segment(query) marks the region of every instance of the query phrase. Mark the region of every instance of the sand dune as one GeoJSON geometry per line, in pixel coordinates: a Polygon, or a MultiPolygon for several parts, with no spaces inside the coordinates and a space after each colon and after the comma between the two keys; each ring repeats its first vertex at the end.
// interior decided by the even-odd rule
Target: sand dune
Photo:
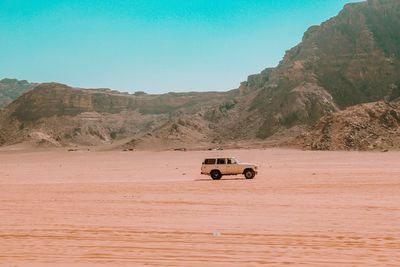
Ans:
{"type": "Polygon", "coordinates": [[[65,152],[61,151],[27,152],[0,152],[0,266],[100,266],[108,265],[131,266],[306,266],[399,266],[400,259],[400,153],[308,152],[289,150],[240,150],[234,151],[180,152],[65,152]],[[261,165],[260,173],[255,180],[248,181],[239,176],[215,181],[199,174],[201,158],[212,155],[235,155],[243,160],[261,165]]]}

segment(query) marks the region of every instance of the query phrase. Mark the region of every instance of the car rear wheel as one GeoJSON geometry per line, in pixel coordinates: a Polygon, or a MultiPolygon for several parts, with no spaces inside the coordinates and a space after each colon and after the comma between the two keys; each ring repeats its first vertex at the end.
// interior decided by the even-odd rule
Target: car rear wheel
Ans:
{"type": "Polygon", "coordinates": [[[220,180],[222,176],[221,172],[217,170],[212,170],[214,171],[211,171],[210,175],[213,180],[220,180]]]}
{"type": "Polygon", "coordinates": [[[255,173],[254,170],[250,169],[246,169],[244,172],[244,175],[246,179],[253,179],[255,177],[255,173]]]}

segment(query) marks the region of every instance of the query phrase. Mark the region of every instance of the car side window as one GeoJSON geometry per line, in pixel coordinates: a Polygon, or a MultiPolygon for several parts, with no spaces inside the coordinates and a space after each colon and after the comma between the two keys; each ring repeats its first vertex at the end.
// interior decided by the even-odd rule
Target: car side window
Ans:
{"type": "Polygon", "coordinates": [[[216,160],[214,159],[206,159],[205,162],[206,165],[211,165],[215,164],[216,160]]]}
{"type": "Polygon", "coordinates": [[[217,164],[226,164],[226,160],[224,159],[218,159],[217,162],[217,164]]]}
{"type": "Polygon", "coordinates": [[[227,159],[227,164],[233,164],[232,159],[227,159]]]}

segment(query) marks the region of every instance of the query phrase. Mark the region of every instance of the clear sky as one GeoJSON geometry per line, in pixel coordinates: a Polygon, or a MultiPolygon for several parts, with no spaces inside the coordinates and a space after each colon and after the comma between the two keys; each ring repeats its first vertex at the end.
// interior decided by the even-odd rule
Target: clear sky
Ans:
{"type": "Polygon", "coordinates": [[[55,81],[79,87],[106,87],[131,92],[141,90],[151,93],[174,91],[195,91],[226,90],[235,88],[251,74],[260,72],[263,68],[276,66],[286,51],[300,41],[304,32],[309,26],[318,24],[337,14],[346,3],[358,1],[342,0],[165,0],[0,0],[0,77],[24,79],[35,82],[55,81]]]}

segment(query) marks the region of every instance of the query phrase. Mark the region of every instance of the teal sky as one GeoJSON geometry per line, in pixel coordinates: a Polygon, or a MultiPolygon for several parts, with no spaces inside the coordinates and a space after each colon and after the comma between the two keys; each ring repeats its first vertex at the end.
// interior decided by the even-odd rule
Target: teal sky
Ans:
{"type": "Polygon", "coordinates": [[[300,41],[304,32],[309,26],[318,24],[337,14],[346,3],[358,1],[339,0],[189,0],[0,0],[0,77],[24,79],[35,82],[55,81],[79,87],[106,87],[130,92],[141,90],[151,93],[174,91],[195,91],[226,90],[236,88],[250,74],[257,73],[266,67],[276,66],[286,51],[300,41]]]}

